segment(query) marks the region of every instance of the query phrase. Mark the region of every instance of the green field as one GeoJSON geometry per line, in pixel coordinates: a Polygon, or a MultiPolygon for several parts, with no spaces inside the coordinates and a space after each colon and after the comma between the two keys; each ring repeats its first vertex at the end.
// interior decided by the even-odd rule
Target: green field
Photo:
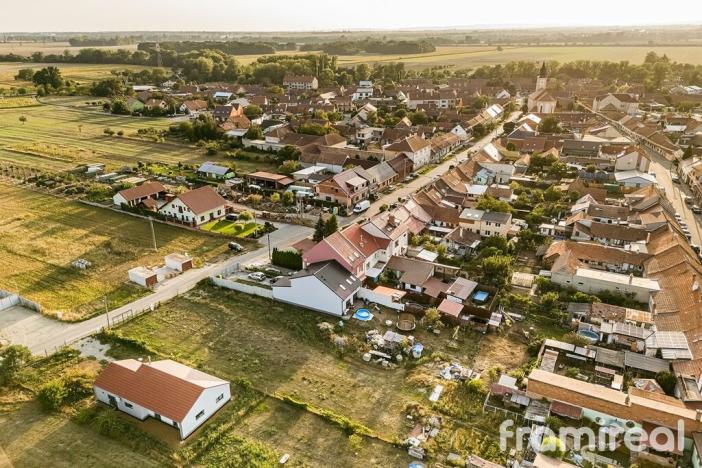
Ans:
{"type": "MultiPolygon", "coordinates": [[[[20,81],[16,81],[14,77],[20,69],[29,68],[36,70],[48,66],[56,66],[60,68],[64,78],[76,81],[80,83],[85,83],[107,78],[113,76],[111,72],[114,70],[132,70],[137,71],[152,67],[131,65],[109,64],[86,64],[64,63],[55,64],[45,63],[0,62],[0,87],[14,87],[31,86],[31,82],[20,81]]],[[[3,43],[0,43],[0,55],[2,48],[3,43]]]]}
{"type": "Polygon", "coordinates": [[[114,308],[145,294],[146,290],[127,282],[127,270],[138,265],[152,266],[163,264],[163,255],[176,252],[187,252],[200,261],[218,256],[226,251],[226,242],[220,238],[154,222],[158,248],[158,253],[151,249],[151,233],[148,222],[143,219],[86,205],[12,186],[0,185],[0,204],[4,221],[0,226],[0,261],[3,266],[0,276],[0,284],[42,305],[48,313],[61,311],[63,319],[70,320],[84,318],[104,308],[103,298],[107,297],[108,307],[114,308]],[[92,267],[84,271],[73,268],[71,262],[82,257],[92,262],[92,267]]]}
{"type": "MultiPolygon", "coordinates": [[[[353,66],[362,63],[370,64],[393,62],[405,62],[407,69],[421,69],[438,66],[449,66],[457,69],[479,67],[477,66],[502,64],[512,61],[532,61],[555,60],[561,62],[580,60],[600,60],[617,61],[626,60],[633,63],[642,63],[646,54],[651,51],[661,54],[667,54],[672,60],[685,63],[702,64],[702,46],[608,46],[604,47],[592,46],[504,46],[502,51],[497,51],[497,46],[464,45],[462,46],[439,46],[435,52],[428,54],[406,55],[389,55],[365,54],[350,56],[340,56],[338,60],[339,65],[353,66]]],[[[250,63],[256,60],[256,55],[237,58],[244,63],[250,63]]]]}
{"type": "Polygon", "coordinates": [[[8,98],[0,101],[0,164],[4,161],[50,172],[56,172],[70,170],[81,164],[99,162],[104,163],[109,171],[118,169],[124,166],[136,166],[139,161],[175,166],[179,163],[188,164],[200,164],[206,161],[218,161],[236,164],[237,169],[243,172],[274,169],[276,164],[264,160],[256,161],[227,158],[222,151],[214,155],[207,155],[204,149],[178,139],[168,139],[158,142],[148,137],[142,137],[137,134],[138,129],[146,128],[161,131],[178,122],[171,119],[112,115],[103,112],[96,98],[51,96],[42,98],[40,103],[33,98],[8,98]],[[29,107],[17,107],[3,108],[3,101],[27,104],[29,107]],[[108,136],[103,132],[106,128],[123,132],[123,136],[108,136]],[[20,117],[25,117],[25,122],[20,122],[20,117]]]}

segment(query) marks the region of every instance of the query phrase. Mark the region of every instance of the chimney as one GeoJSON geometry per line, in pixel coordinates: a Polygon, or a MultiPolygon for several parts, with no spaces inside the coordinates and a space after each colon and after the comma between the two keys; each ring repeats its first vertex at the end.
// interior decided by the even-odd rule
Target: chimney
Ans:
{"type": "Polygon", "coordinates": [[[388,217],[388,223],[392,225],[395,225],[395,221],[396,222],[394,214],[390,213],[388,217]]]}

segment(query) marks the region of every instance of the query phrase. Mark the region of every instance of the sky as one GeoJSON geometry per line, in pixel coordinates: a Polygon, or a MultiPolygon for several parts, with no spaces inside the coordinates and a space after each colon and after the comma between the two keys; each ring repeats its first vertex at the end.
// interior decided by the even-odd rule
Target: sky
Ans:
{"type": "Polygon", "coordinates": [[[29,2],[7,1],[2,7],[0,17],[0,32],[123,31],[299,31],[473,27],[613,25],[702,24],[702,9],[698,0],[676,0],[672,9],[652,0],[589,0],[585,1],[549,0],[526,1],[522,0],[501,0],[490,2],[482,0],[299,0],[295,1],[253,0],[29,0],[29,2]]]}

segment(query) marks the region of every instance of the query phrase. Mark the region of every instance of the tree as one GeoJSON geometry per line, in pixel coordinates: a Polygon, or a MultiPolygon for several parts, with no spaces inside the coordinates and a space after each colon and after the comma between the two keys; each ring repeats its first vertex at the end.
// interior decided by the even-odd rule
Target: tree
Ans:
{"type": "Polygon", "coordinates": [[[556,118],[552,116],[548,116],[543,119],[539,125],[539,131],[542,133],[561,133],[560,122],[556,118]]]}
{"type": "Polygon", "coordinates": [[[666,371],[662,371],[657,373],[655,377],[656,382],[660,385],[667,395],[674,395],[676,384],[676,380],[675,376],[671,373],[666,371]]]}
{"type": "Polygon", "coordinates": [[[495,255],[483,259],[480,266],[482,273],[482,280],[487,283],[499,287],[503,287],[511,276],[513,258],[507,255],[495,255]]]}
{"type": "Polygon", "coordinates": [[[488,211],[486,210],[506,213],[512,213],[512,207],[506,202],[497,199],[489,195],[485,195],[481,196],[476,207],[478,209],[488,211]]]}
{"type": "Polygon", "coordinates": [[[688,145],[684,152],[682,156],[682,159],[685,160],[691,158],[694,154],[693,150],[692,145],[688,145]]]}
{"type": "Polygon", "coordinates": [[[283,174],[290,174],[300,169],[300,165],[299,161],[293,160],[287,160],[283,162],[283,164],[279,166],[278,171],[283,174]]]}
{"type": "Polygon", "coordinates": [[[252,140],[261,140],[265,137],[264,136],[262,129],[257,125],[252,125],[247,131],[244,137],[247,139],[252,140]]]}
{"type": "Polygon", "coordinates": [[[3,386],[12,383],[18,371],[31,360],[32,355],[29,349],[22,345],[11,345],[0,349],[0,386],[3,386]]]}
{"type": "Polygon", "coordinates": [[[124,99],[119,98],[113,100],[110,107],[111,114],[124,115],[128,115],[131,113],[124,99]]]}
{"type": "Polygon", "coordinates": [[[49,87],[55,89],[60,88],[63,84],[63,79],[60,70],[56,67],[50,66],[41,69],[34,74],[32,78],[32,81],[35,85],[49,87]]]}
{"type": "Polygon", "coordinates": [[[249,104],[244,110],[244,114],[250,119],[256,119],[260,117],[263,113],[262,109],[258,106],[253,104],[249,104]]]}
{"type": "Polygon", "coordinates": [[[321,215],[320,215],[315,225],[315,229],[313,237],[314,242],[318,242],[324,239],[325,235],[325,228],[326,226],[324,221],[321,215]]]}
{"type": "Polygon", "coordinates": [[[334,233],[338,230],[338,222],[336,216],[333,213],[325,223],[324,228],[324,237],[326,237],[334,233]]]}
{"type": "Polygon", "coordinates": [[[275,192],[270,195],[270,200],[272,203],[276,203],[280,202],[281,198],[281,196],[279,193],[275,192]]]}
{"type": "Polygon", "coordinates": [[[32,79],[35,73],[33,69],[29,68],[25,68],[18,70],[18,74],[14,76],[14,79],[18,81],[32,81],[32,79]]]}
{"type": "Polygon", "coordinates": [[[93,96],[108,97],[123,95],[126,91],[126,87],[121,79],[113,78],[108,78],[108,79],[95,82],[91,85],[90,92],[93,96]]]}
{"type": "Polygon", "coordinates": [[[251,196],[250,194],[249,201],[253,204],[251,205],[256,206],[261,203],[262,199],[263,199],[262,195],[256,194],[252,194],[251,196]]]}
{"type": "Polygon", "coordinates": [[[55,379],[48,382],[42,386],[37,394],[37,398],[42,406],[45,410],[56,410],[60,408],[67,396],[68,392],[63,381],[60,379],[55,379]]]}
{"type": "Polygon", "coordinates": [[[294,194],[291,192],[285,191],[282,196],[282,200],[284,205],[292,205],[294,201],[294,194]]]}
{"type": "Polygon", "coordinates": [[[18,120],[24,125],[27,121],[28,120],[26,116],[22,115],[21,115],[18,120]]]}
{"type": "Polygon", "coordinates": [[[426,308],[424,318],[425,323],[429,326],[436,327],[441,325],[442,323],[440,319],[441,317],[439,310],[436,307],[426,308]]]}

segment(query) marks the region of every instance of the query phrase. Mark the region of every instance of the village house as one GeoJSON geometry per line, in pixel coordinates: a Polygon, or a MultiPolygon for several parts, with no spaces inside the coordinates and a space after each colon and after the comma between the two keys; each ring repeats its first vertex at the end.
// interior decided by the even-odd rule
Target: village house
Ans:
{"type": "Polygon", "coordinates": [[[417,170],[426,165],[431,161],[431,143],[424,139],[415,135],[407,138],[399,142],[390,145],[385,148],[387,150],[395,153],[404,155],[412,161],[413,165],[413,170],[417,170]]]}
{"type": "Polygon", "coordinates": [[[610,111],[621,112],[631,116],[638,112],[639,104],[638,96],[624,93],[609,93],[609,94],[598,96],[594,98],[592,108],[594,112],[605,112],[610,111]]]}
{"type": "Polygon", "coordinates": [[[207,101],[203,100],[185,100],[179,108],[179,111],[188,115],[193,119],[198,117],[201,113],[205,112],[208,108],[207,101]]]}
{"type": "Polygon", "coordinates": [[[284,174],[277,174],[264,171],[258,171],[246,175],[246,179],[249,184],[259,188],[271,190],[283,190],[294,183],[294,179],[284,174]]]}
{"type": "Polygon", "coordinates": [[[133,359],[110,362],[96,379],[93,388],[97,400],[141,420],[151,417],[179,430],[181,440],[186,438],[213,415],[231,399],[230,383],[226,381],[171,360],[141,362],[133,359]]]}
{"type": "Polygon", "coordinates": [[[512,228],[512,214],[499,212],[465,208],[461,213],[459,218],[461,227],[469,231],[481,235],[482,237],[499,236],[507,237],[512,228]]]}
{"type": "Polygon", "coordinates": [[[536,112],[542,114],[547,114],[554,113],[557,105],[557,100],[547,91],[548,77],[545,61],[542,65],[539,75],[537,78],[535,91],[528,96],[527,103],[528,112],[536,112]]]}
{"type": "Polygon", "coordinates": [[[227,209],[227,201],[222,197],[210,186],[205,186],[189,191],[177,196],[165,204],[158,211],[168,219],[195,226],[201,225],[213,220],[219,219],[225,216],[227,209]]]}
{"type": "Polygon", "coordinates": [[[155,201],[164,198],[166,194],[166,188],[159,182],[148,182],[141,185],[122,190],[117,193],[113,196],[113,204],[117,206],[125,205],[131,207],[136,207],[149,200],[155,201]]]}
{"type": "Polygon", "coordinates": [[[371,192],[373,177],[360,167],[353,167],[331,177],[315,186],[315,191],[317,199],[336,203],[347,208],[351,207],[360,201],[368,198],[371,192]]]}
{"type": "Polygon", "coordinates": [[[302,90],[306,91],[313,90],[317,89],[319,85],[317,78],[313,76],[307,75],[285,75],[283,82],[283,87],[289,90],[302,90]]]}
{"type": "Polygon", "coordinates": [[[302,270],[289,277],[281,278],[272,285],[273,298],[279,301],[297,305],[314,310],[337,316],[343,316],[347,314],[354,302],[361,286],[360,280],[333,260],[328,260],[309,265],[302,270]]]}
{"type": "Polygon", "coordinates": [[[221,166],[210,162],[205,162],[195,171],[199,176],[211,179],[222,180],[231,178],[235,176],[235,172],[230,168],[225,166],[221,166]]]}

